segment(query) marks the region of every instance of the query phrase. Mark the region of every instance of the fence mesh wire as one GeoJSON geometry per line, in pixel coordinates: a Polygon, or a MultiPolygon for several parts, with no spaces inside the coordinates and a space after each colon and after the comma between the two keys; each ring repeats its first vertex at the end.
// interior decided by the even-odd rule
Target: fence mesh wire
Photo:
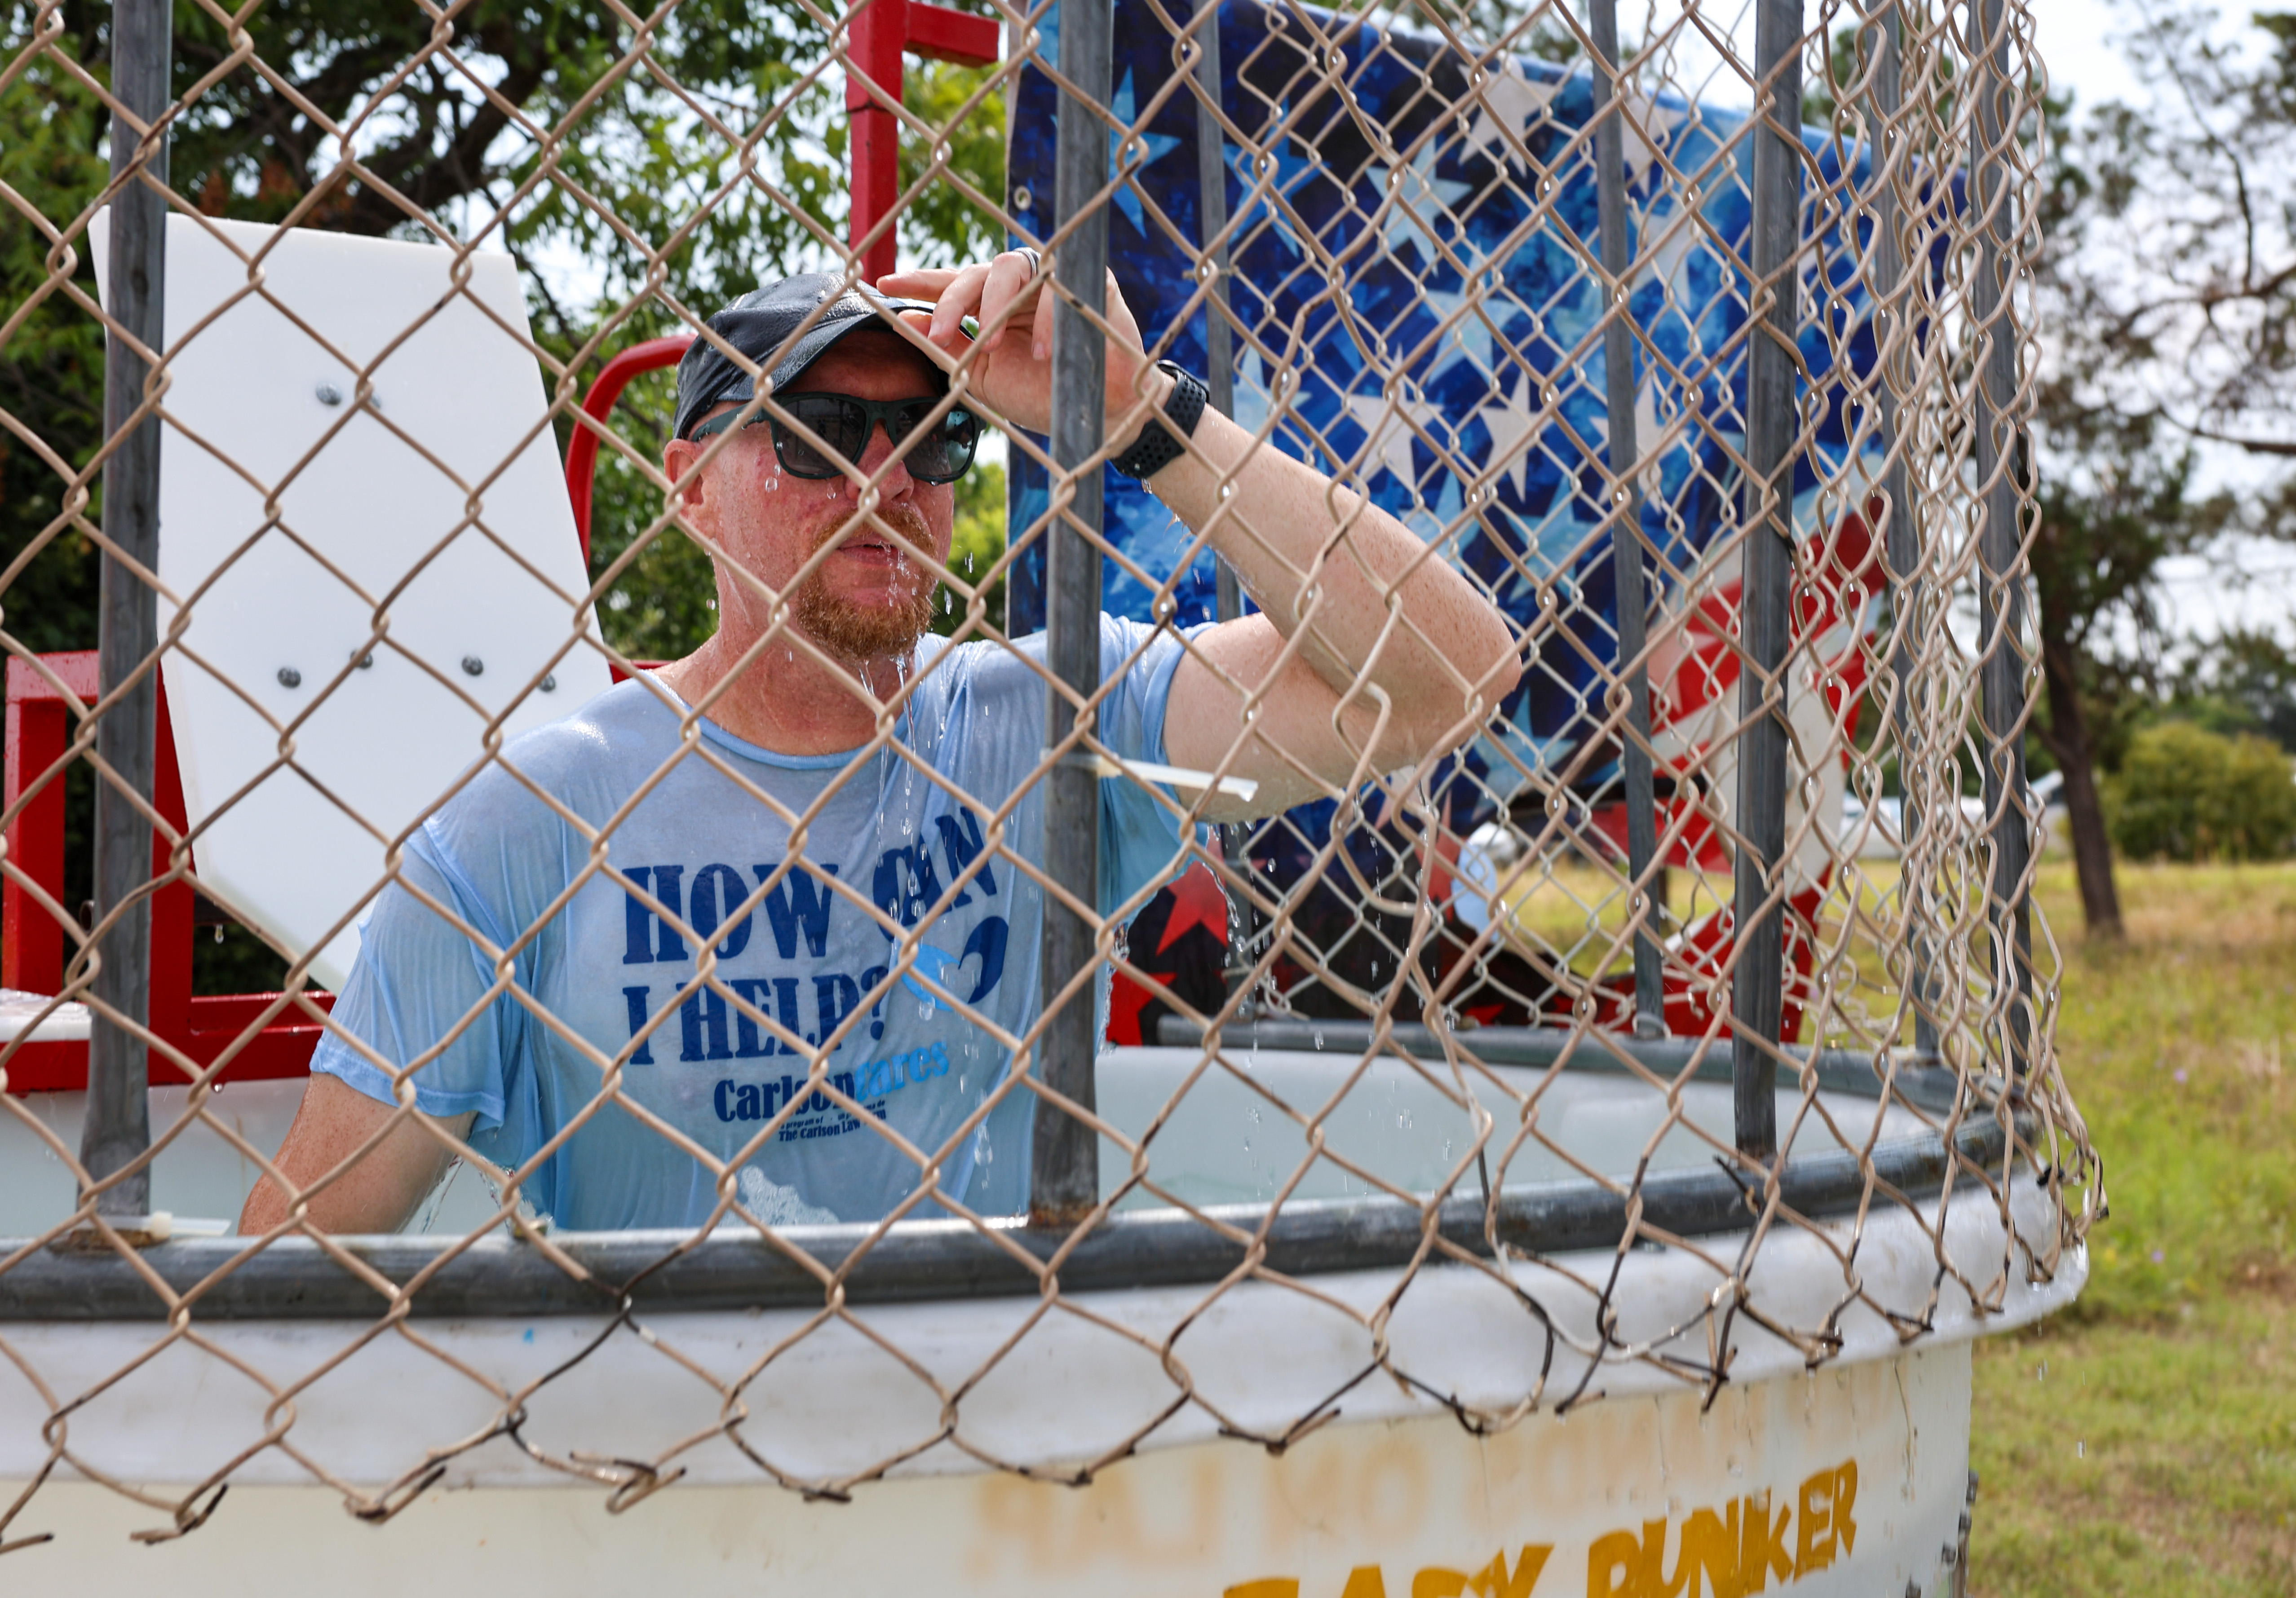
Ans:
{"type": "MultiPolygon", "coordinates": [[[[1241,458],[1194,462],[1239,486],[1269,453],[1303,460],[1337,488],[1287,509],[1314,537],[1286,545],[1241,492],[1193,531],[1099,456],[1072,469],[1023,427],[1000,433],[1013,484],[1003,543],[949,553],[948,489],[920,521],[887,510],[914,461],[837,459],[832,533],[875,530],[952,643],[893,681],[808,622],[802,594],[833,537],[796,570],[749,563],[671,489],[665,389],[593,416],[582,399],[605,360],[645,336],[710,337],[707,318],[748,281],[800,269],[856,282],[833,100],[890,115],[902,152],[881,235],[932,264],[1028,245],[1040,292],[1073,300],[1055,213],[1056,13],[983,0],[1000,58],[984,68],[912,68],[905,102],[860,56],[856,15],[797,0],[748,24],[772,44],[768,68],[712,73],[714,10],[604,3],[554,66],[481,4],[423,7],[399,58],[316,75],[293,37],[209,1],[184,9],[170,104],[144,127],[56,4],[19,5],[1,72],[11,127],[29,106],[100,107],[81,133],[139,139],[143,164],[67,215],[20,168],[0,193],[39,261],[0,324],[16,362],[59,329],[127,331],[106,318],[90,258],[122,184],[165,194],[171,249],[226,252],[340,390],[308,444],[242,458],[211,413],[178,408],[173,373],[199,358],[207,323],[169,327],[135,418],[167,423],[166,471],[225,479],[251,512],[190,584],[130,574],[157,594],[175,748],[259,722],[264,759],[174,806],[98,756],[98,727],[129,701],[80,659],[41,651],[45,576],[91,549],[116,444],[77,450],[55,411],[4,414],[21,502],[46,508],[0,575],[0,640],[10,653],[7,848],[12,1148],[45,1151],[76,1195],[16,1225],[0,1289],[59,1260],[90,1269],[159,1257],[101,1195],[208,1139],[245,1192],[259,1173],[283,1188],[280,1220],[215,1256],[196,1282],[144,1270],[149,1340],[226,1361],[274,1399],[271,1427],[185,1492],[154,1495],[73,1449],[73,1419],[135,1366],[84,1389],[50,1381],[0,1324],[0,1350],[42,1397],[51,1467],[65,1464],[195,1525],[217,1485],[275,1450],[379,1516],[458,1453],[506,1434],[619,1504],[670,1478],[690,1438],[655,1458],[611,1460],[519,1433],[520,1417],[582,1355],[518,1391],[428,1336],[427,1277],[382,1269],[313,1218],[385,1135],[288,1176],[214,1089],[320,1036],[392,1094],[469,1200],[485,1184],[468,1235],[432,1234],[437,1270],[506,1228],[567,1281],[595,1284],[564,1214],[601,1133],[685,1173],[663,1265],[714,1238],[760,1239],[817,1309],[765,1356],[728,1367],[627,1298],[591,1347],[641,1335],[720,1394],[732,1438],[767,1479],[836,1494],[953,1441],[988,1465],[1026,1469],[968,1430],[966,1416],[1043,1316],[1088,1318],[1165,1363],[1171,1402],[1072,1467],[1087,1475],[1207,1400],[1176,1340],[1221,1297],[1254,1283],[1296,1292],[1381,1334],[1428,1272],[1485,1273],[1522,1298],[1529,1336],[1711,1387],[1757,1263],[1782,1238],[1820,1238],[1839,1268],[1822,1314],[1769,1329],[1822,1363],[1861,1305],[1920,1338],[1939,1293],[1997,1304],[2010,1281],[2057,1269],[2103,1200],[2053,1045],[2058,956],[2030,902],[2042,812],[2020,776],[2036,644],[2024,628],[2030,485],[2017,440],[2034,380],[2029,272],[2046,132],[2030,18],[2015,3],[1807,6],[1776,69],[1756,66],[1752,11],[1628,7],[1615,73],[1568,7],[1119,5],[1106,178],[1111,265],[1150,356],[1203,373],[1223,354],[1241,458]],[[868,1339],[906,1369],[941,1416],[913,1449],[824,1475],[786,1466],[743,1431],[804,1338],[868,1339]],[[875,1324],[858,1281],[873,1254],[931,1218],[956,1224],[1022,1274],[1038,1306],[976,1370],[928,1370],[875,1324]],[[297,1449],[295,1402],[378,1339],[447,1363],[486,1395],[495,1422],[442,1434],[394,1480],[348,1479],[297,1449]],[[1505,619],[1513,666],[1449,684],[1468,710],[1438,745],[1394,760],[1379,662],[1445,645],[1358,553],[1368,518],[1406,525],[1505,619]],[[291,241],[310,232],[394,237],[433,251],[447,288],[366,355],[332,343],[287,285],[291,241]],[[545,404],[477,460],[391,400],[393,352],[483,326],[539,367],[545,404]],[[394,898],[452,927],[466,958],[448,1036],[361,1035],[328,995],[394,898]],[[1062,1280],[1095,1231],[1166,1211],[1234,1250],[1177,1324],[1153,1332],[1111,1315],[1062,1280]],[[124,1011],[98,992],[105,939],[147,911],[156,973],[191,930],[172,903],[276,955],[277,996],[124,1011]],[[1171,1055],[1102,1054],[1098,1106],[1041,1105],[1038,946],[1048,898],[1095,930],[1097,1027],[1171,1055]],[[376,664],[425,686],[409,715],[454,754],[452,780],[410,808],[371,806],[314,754],[376,664]],[[215,855],[234,814],[322,815],[381,868],[316,921],[229,885],[215,855]],[[266,1369],[209,1336],[233,1277],[287,1263],[366,1305],[317,1364],[266,1369]],[[1042,704],[1069,692],[1020,642],[1042,625],[1056,528],[1099,550],[1110,611],[1103,692],[1041,739],[1042,704]],[[1323,1199],[1393,1201],[1418,1233],[1375,1303],[1269,1262],[1286,1213],[1323,1199]],[[611,621],[686,539],[717,566],[718,675],[677,694],[611,621]],[[458,557],[556,619],[533,657],[480,668],[395,611],[458,557]],[[614,488],[578,578],[505,531],[526,455],[594,439],[614,488]],[[563,865],[520,924],[481,917],[495,884],[448,882],[428,840],[519,795],[563,865]],[[81,1023],[148,1049],[152,1151],[98,1174],[68,1135],[81,1023]],[[802,781],[767,769],[708,725],[766,714],[800,661],[882,707],[862,745],[801,755],[802,781]],[[127,797],[158,833],[155,875],[83,917],[58,837],[77,772],[127,797]],[[1268,747],[1282,707],[1217,617],[1216,553],[1298,633],[1330,700],[1316,735],[1268,747]],[[552,1050],[588,1084],[543,1109],[416,1107],[432,1052],[552,1050]],[[660,751],[585,789],[562,743],[512,737],[575,708],[550,697],[603,661],[660,751]],[[388,546],[345,554],[295,484],[365,430],[396,440],[388,546]],[[1027,1209],[1030,1126],[1065,1112],[1100,1142],[1098,1207],[1039,1248],[1013,1218],[1027,1209]],[[1630,1332],[1611,1310],[1619,1265],[1661,1247],[1710,1274],[1702,1323],[1630,1332]],[[650,792],[708,775],[733,842],[677,866],[623,848],[650,792]],[[1101,893],[1050,879],[1044,794],[1060,761],[1098,774],[1101,893]],[[2052,1227],[1972,1275],[1943,1240],[1949,1204],[2008,1212],[2012,1182],[2039,1176],[2052,1227]],[[1783,920],[1782,1013],[1775,1039],[1731,1042],[1742,911],[1783,920]],[[1508,1233],[1505,1195],[1530,1181],[1574,1181],[1620,1217],[1601,1246],[1508,1233]],[[1783,510],[1749,455],[1757,352],[1783,302],[1791,366],[1783,510]],[[1865,1285],[1859,1240],[1884,1213],[1937,1240],[1928,1302],[1884,1301],[1865,1285]],[[1751,541],[1789,522],[1784,663],[1773,672],[1741,638],[1751,541]],[[1399,1076],[1452,1128],[1408,1176],[1358,1135],[1399,1076]],[[1763,281],[1753,147],[1767,127],[1793,153],[1789,276],[1763,281]],[[1744,1201],[1720,1228],[1671,1229],[1643,1201],[1654,1172],[1730,1172],[1744,1201]],[[1778,1159],[1741,1148],[1725,1089],[1734,1059],[1778,1064],[1778,1159]],[[1569,1086],[1595,1067],[1637,1117],[1622,1162],[1566,1132],[1569,1086]],[[1785,727],[1781,848],[1748,816],[1741,754],[1765,721],[1785,727]],[[251,681],[226,638],[298,638],[299,608],[351,619],[299,666],[251,681]],[[1128,717],[1237,726],[1229,748],[1176,782],[1128,717]],[[1396,619],[1375,636],[1326,638],[1311,612],[1345,568],[1396,619]],[[841,798],[871,794],[886,830],[867,860],[808,845],[841,798]],[[1029,751],[1000,791],[968,792],[947,729],[1029,751]],[[1795,1160],[1845,1154],[1849,1202],[1807,1214],[1792,1201],[1795,1160]],[[884,1196],[861,1213],[807,1190],[832,1152],[884,1196]],[[1606,271],[1600,167],[1613,127],[1626,266],[1606,271]],[[1619,550],[1632,550],[1648,598],[1637,652],[1621,650],[1619,550]],[[1016,684],[1021,731],[964,721],[964,694],[1016,684]],[[1527,1263],[1601,1307],[1587,1327],[1545,1314],[1527,1263]],[[614,955],[569,978],[566,928],[587,906],[614,955]],[[1912,1186],[1875,1157],[1890,1135],[1945,1151],[1912,1186]],[[866,928],[873,959],[832,970],[820,930],[866,928]],[[1613,412],[1606,340],[1624,329],[1632,425],[1613,412]],[[195,132],[243,134],[242,153],[185,170],[195,132]],[[1662,1004],[1637,1006],[1636,934],[1652,939],[1662,1004]],[[1628,839],[1645,767],[1654,840],[1638,863],[1628,839]],[[507,247],[523,303],[480,291],[507,247]],[[40,707],[61,707],[55,749],[26,733],[40,707]],[[307,568],[291,590],[266,588],[291,547],[307,568]],[[1127,697],[1160,669],[1169,711],[1127,697]],[[647,180],[609,192],[607,153],[647,180]]],[[[955,355],[944,406],[988,406],[984,342],[955,355]]],[[[1478,1428],[1581,1393],[1536,1384],[1527,1405],[1454,1402],[1478,1428]]],[[[762,429],[706,440],[702,470],[761,448],[762,429]]],[[[790,422],[783,397],[745,402],[736,420],[790,422]]]]}

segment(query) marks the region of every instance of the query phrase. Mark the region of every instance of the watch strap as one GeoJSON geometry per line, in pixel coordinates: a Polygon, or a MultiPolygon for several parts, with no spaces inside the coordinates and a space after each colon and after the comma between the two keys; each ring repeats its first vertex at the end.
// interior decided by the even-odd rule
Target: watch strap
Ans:
{"type": "Polygon", "coordinates": [[[1207,385],[1173,361],[1158,362],[1159,369],[1173,376],[1176,384],[1163,404],[1161,417],[1152,414],[1131,446],[1109,463],[1117,471],[1144,480],[1186,452],[1182,440],[1193,435],[1209,400],[1207,385]]]}

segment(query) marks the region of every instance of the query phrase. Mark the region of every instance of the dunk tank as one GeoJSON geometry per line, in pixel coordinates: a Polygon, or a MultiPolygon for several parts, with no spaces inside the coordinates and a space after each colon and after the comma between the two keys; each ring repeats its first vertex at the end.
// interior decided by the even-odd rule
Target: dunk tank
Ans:
{"type": "MultiPolygon", "coordinates": [[[[2054,952],[2030,892],[2040,823],[2021,754],[2029,693],[2026,271],[2042,72],[2013,0],[1643,8],[1101,4],[789,8],[778,78],[713,97],[677,80],[678,9],[589,20],[614,63],[558,120],[503,119],[518,181],[445,215],[363,163],[357,129],[409,81],[396,65],[341,105],[309,199],[275,226],[168,189],[168,140],[250,61],[168,74],[168,8],[123,0],[115,15],[111,188],[70,217],[6,196],[47,265],[0,338],[61,314],[108,338],[103,446],[83,463],[9,419],[54,479],[55,515],[0,574],[7,629],[41,564],[87,547],[103,565],[101,633],[79,653],[8,644],[0,1038],[0,1574],[125,1590],[400,1592],[414,1570],[507,1591],[952,1591],[1292,1598],[1962,1593],[1972,1519],[1971,1342],[2049,1313],[2079,1291],[2101,1180],[2054,1051],[2054,952]],[[888,848],[893,873],[705,867],[690,881],[590,852],[653,941],[627,1037],[596,1038],[594,1115],[634,1114],[643,1071],[722,1076],[719,1144],[686,1143],[717,1202],[698,1228],[583,1233],[534,1201],[548,1151],[506,1168],[466,1144],[400,1233],[238,1233],[407,840],[486,766],[645,664],[617,643],[615,600],[644,550],[685,536],[657,479],[592,559],[593,471],[657,463],[663,422],[629,376],[675,359],[712,308],[676,253],[734,214],[794,218],[777,270],[878,275],[953,206],[1043,258],[1063,317],[1052,358],[1083,426],[1008,436],[1002,553],[950,568],[936,604],[959,643],[987,651],[1048,632],[1048,734],[1027,805],[973,804],[888,848]],[[1155,354],[1207,376],[1214,406],[1335,479],[1324,561],[1348,561],[1349,495],[1389,510],[1483,588],[1513,626],[1524,672],[1441,758],[1255,815],[1250,782],[1128,758],[1101,734],[1096,677],[1060,667],[1100,609],[1181,634],[1253,610],[1211,544],[1107,465],[1084,362],[1104,259],[1155,354]],[[826,1127],[877,1137],[903,1062],[873,1057],[871,1018],[892,1004],[942,1016],[972,1113],[940,1147],[903,1145],[931,1203],[840,1217],[765,1178],[775,1144],[826,1127]],[[709,177],[624,220],[579,175],[583,118],[657,112],[709,177]],[[644,269],[590,278],[594,324],[571,346],[529,320],[568,291],[529,258],[545,206],[644,269]],[[883,960],[805,982],[750,971],[807,913],[873,920],[883,960]],[[1103,791],[1130,787],[1170,818],[1170,855],[1140,883],[1098,875],[1103,791]],[[200,991],[193,939],[243,927],[285,963],[278,992],[200,991]],[[849,209],[818,215],[790,171],[829,127],[853,162],[849,209]],[[998,979],[1037,984],[1033,1024],[1001,1029],[977,1006],[998,979]],[[1005,129],[1001,192],[951,154],[980,125],[1005,129]],[[327,185],[398,206],[392,227],[342,232],[327,185]],[[934,114],[904,102],[905,53],[944,62],[934,114]],[[1024,1162],[1026,1206],[980,1203],[996,1158],[1024,1162]]],[[[63,50],[48,31],[21,42],[0,94],[38,94],[63,50]]],[[[525,1004],[510,930],[471,929],[502,1004],[525,1004]]],[[[871,782],[906,734],[893,716],[832,781],[871,782]]]]}

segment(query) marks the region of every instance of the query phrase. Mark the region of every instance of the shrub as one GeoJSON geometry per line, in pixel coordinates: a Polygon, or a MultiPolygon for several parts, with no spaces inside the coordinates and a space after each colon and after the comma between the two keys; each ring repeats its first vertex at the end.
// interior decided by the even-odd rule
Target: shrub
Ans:
{"type": "Polygon", "coordinates": [[[2133,737],[2120,770],[2105,783],[2105,799],[2112,840],[2124,855],[2136,858],[2238,861],[2284,857],[2296,848],[2296,764],[2271,741],[2251,734],[2226,737],[2180,721],[2144,729],[2133,737]]]}

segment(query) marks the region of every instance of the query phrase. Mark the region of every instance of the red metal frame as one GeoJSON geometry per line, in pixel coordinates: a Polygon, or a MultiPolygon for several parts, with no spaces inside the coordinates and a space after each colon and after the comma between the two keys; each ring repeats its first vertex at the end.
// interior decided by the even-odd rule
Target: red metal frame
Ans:
{"type": "MultiPolygon", "coordinates": [[[[625,349],[606,365],[586,395],[581,410],[602,427],[606,425],[612,407],[629,381],[639,373],[676,363],[693,341],[694,335],[681,333],[643,342],[625,349]]],[[[586,571],[588,566],[594,470],[601,446],[599,433],[578,422],[573,430],[566,459],[565,477],[586,571]]]]}
{"type": "Polygon", "coordinates": [[[888,225],[873,242],[867,237],[892,211],[899,195],[898,155],[900,126],[892,110],[872,95],[871,84],[879,85],[893,105],[903,102],[906,52],[962,65],[988,66],[1000,59],[1001,29],[996,20],[914,0],[869,0],[856,11],[849,25],[847,105],[850,125],[851,247],[862,258],[865,281],[873,283],[896,270],[897,229],[888,225]]]}
{"type": "MultiPolygon", "coordinates": [[[[62,763],[77,710],[98,697],[97,654],[89,650],[40,657],[48,676],[22,659],[8,661],[5,694],[5,779],[0,785],[0,806],[13,806],[28,789],[45,783],[5,832],[6,858],[69,915],[64,896],[64,796],[62,763]]],[[[157,889],[152,899],[149,1023],[156,1036],[201,1066],[213,1063],[277,997],[273,994],[195,997],[191,994],[194,888],[183,880],[157,889]]],[[[12,876],[0,886],[0,986],[45,995],[61,991],[65,964],[65,931],[53,913],[12,876]]],[[[245,1040],[218,1079],[238,1081],[303,1076],[323,1028],[297,1010],[245,1040]]],[[[60,1041],[20,1044],[6,1060],[7,1091],[17,1094],[85,1088],[87,1045],[60,1041]]],[[[186,826],[181,777],[165,688],[159,695],[154,807],[178,833],[186,826]]],[[[181,1084],[181,1066],[155,1050],[148,1077],[156,1085],[181,1084]]],[[[169,844],[155,838],[152,867],[156,875],[169,870],[169,844]]],[[[321,1008],[332,1007],[332,995],[313,994],[321,1008]]]]}

